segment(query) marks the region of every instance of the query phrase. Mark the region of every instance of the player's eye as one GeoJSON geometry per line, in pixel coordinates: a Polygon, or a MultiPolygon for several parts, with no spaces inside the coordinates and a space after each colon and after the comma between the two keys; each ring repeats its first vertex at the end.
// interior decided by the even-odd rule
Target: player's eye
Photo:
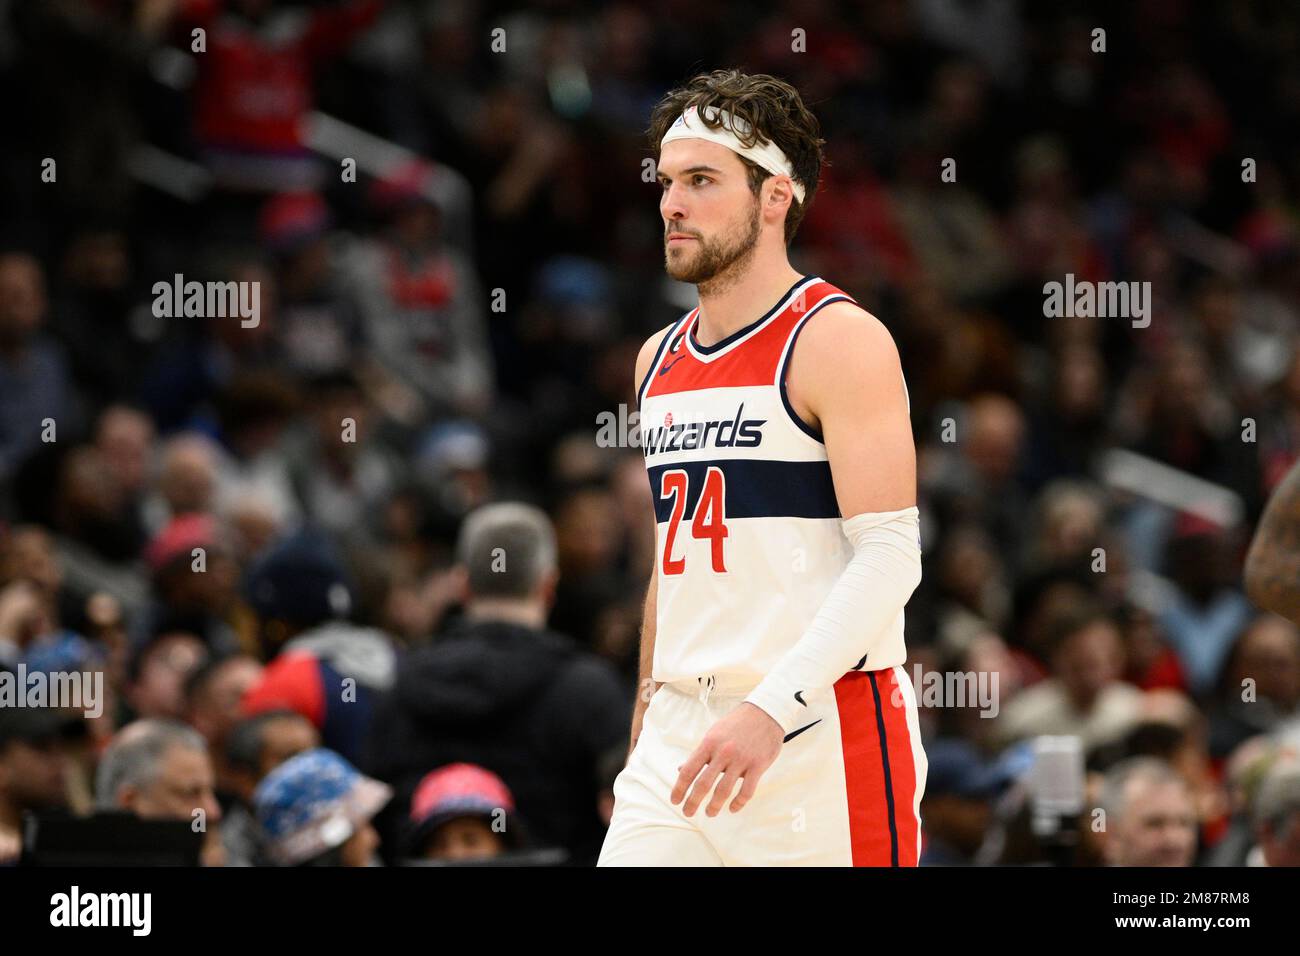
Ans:
{"type": "Polygon", "coordinates": [[[706,176],[702,174],[697,174],[692,178],[696,181],[696,185],[700,185],[700,179],[707,183],[712,181],[706,176]]]}

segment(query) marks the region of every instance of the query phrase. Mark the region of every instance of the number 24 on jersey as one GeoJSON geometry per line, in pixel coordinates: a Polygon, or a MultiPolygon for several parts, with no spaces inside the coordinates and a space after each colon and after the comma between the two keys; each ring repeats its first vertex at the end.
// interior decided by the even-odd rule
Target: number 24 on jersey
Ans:
{"type": "MultiPolygon", "coordinates": [[[[710,465],[705,475],[703,485],[690,527],[692,538],[710,540],[712,570],[719,573],[726,572],[724,546],[728,533],[725,522],[725,476],[719,467],[710,465]]],[[[666,534],[662,559],[662,573],[666,575],[678,575],[685,572],[686,557],[672,558],[674,546],[688,496],[688,473],[683,469],[664,470],[661,477],[660,498],[673,498],[672,509],[666,534]]]]}

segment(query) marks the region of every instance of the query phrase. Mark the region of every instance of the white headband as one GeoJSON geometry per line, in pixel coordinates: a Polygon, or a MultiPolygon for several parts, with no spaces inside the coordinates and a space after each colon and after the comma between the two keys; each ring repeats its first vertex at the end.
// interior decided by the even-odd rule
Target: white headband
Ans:
{"type": "Polygon", "coordinates": [[[724,124],[721,128],[710,128],[699,118],[697,106],[691,106],[676,120],[661,140],[660,147],[674,140],[688,138],[703,139],[725,147],[750,160],[774,175],[782,175],[790,177],[794,194],[802,204],[805,196],[805,188],[795,177],[792,165],[782,150],[772,141],[763,141],[760,145],[748,146],[744,145],[734,130],[743,135],[750,133],[750,125],[743,118],[710,106],[705,108],[705,117],[710,120],[720,115],[724,124]]]}

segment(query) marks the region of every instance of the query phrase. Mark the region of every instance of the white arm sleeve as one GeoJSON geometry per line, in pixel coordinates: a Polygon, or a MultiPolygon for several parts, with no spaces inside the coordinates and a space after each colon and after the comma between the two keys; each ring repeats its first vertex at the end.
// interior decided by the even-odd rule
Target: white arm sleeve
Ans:
{"type": "Polygon", "coordinates": [[[796,696],[830,687],[876,647],[921,581],[921,557],[919,539],[919,510],[914,506],[898,511],[859,514],[843,522],[843,528],[855,552],[805,633],[746,698],[774,718],[787,734],[800,723],[807,706],[796,696]]]}

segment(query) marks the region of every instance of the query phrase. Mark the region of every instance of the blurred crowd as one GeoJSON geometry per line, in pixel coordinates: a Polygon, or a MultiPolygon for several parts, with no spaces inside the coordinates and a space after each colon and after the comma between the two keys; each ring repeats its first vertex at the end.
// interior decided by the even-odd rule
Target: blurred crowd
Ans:
{"type": "Polygon", "coordinates": [[[520,6],[463,0],[16,0],[0,10],[0,657],[10,672],[102,672],[109,701],[98,718],[0,707],[0,861],[19,858],[27,812],[203,819],[202,861],[215,866],[522,859],[589,864],[597,853],[627,745],[644,589],[655,553],[650,493],[639,448],[597,442],[599,415],[635,411],[634,360],[642,341],[693,305],[693,288],[668,282],[645,128],[655,101],[695,72],[728,66],[776,74],[801,90],[829,141],[822,185],[792,247],[792,264],[841,286],[890,327],[901,350],[917,444],[926,576],[908,607],[909,673],[998,675],[998,715],[941,701],[921,709],[930,773],[923,810],[926,864],[1300,865],[1300,631],[1250,604],[1240,584],[1244,550],[1266,497],[1300,453],[1300,15],[1289,5],[1247,0],[1032,4],[1013,0],[608,4],[550,1],[520,6]],[[1086,759],[1084,806],[1071,839],[1047,840],[1035,814],[1033,738],[1075,736],[1086,759]],[[1044,284],[1065,280],[1150,282],[1152,320],[1044,316],[1044,284]],[[159,317],[154,286],[174,280],[259,283],[259,319],[159,317]],[[518,562],[485,576],[498,548],[518,562]]]}

